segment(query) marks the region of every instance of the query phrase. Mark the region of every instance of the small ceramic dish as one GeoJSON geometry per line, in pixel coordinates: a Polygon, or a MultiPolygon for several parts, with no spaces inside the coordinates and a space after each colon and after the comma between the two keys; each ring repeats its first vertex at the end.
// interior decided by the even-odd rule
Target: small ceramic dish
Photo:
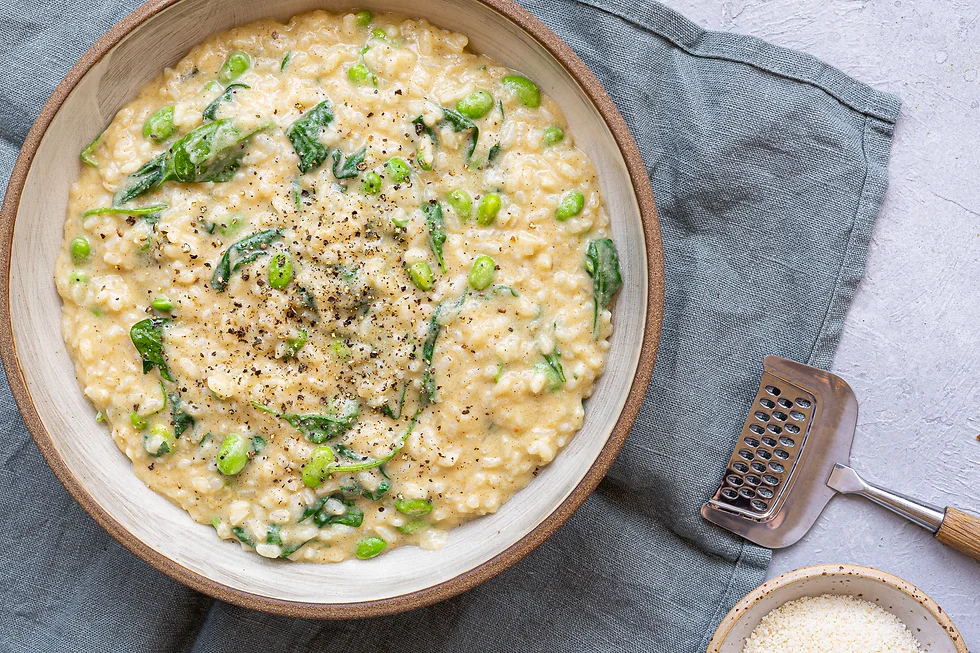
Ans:
{"type": "Polygon", "coordinates": [[[646,169],[625,123],[598,81],[569,47],[522,8],[509,0],[356,0],[150,0],[116,25],[85,54],[57,88],[30,131],[13,171],[0,217],[0,350],[9,383],[27,426],[55,474],[88,513],[127,548],[163,572],[203,593],[247,607],[299,617],[346,618],[389,614],[446,599],[496,575],[525,556],[561,526],[601,480],[623,444],[643,401],[656,357],[663,310],[663,255],[655,205],[646,169]],[[195,523],[184,511],[141,483],[82,393],[60,333],[61,305],[52,277],[63,235],[68,193],[79,172],[79,153],[144,85],[211,34],[268,17],[283,21],[308,10],[346,11],[354,7],[427,19],[437,26],[467,34],[472,48],[528,75],[561,106],[577,143],[594,162],[618,247],[624,282],[613,311],[614,332],[605,371],[588,403],[584,427],[531,484],[494,513],[454,529],[439,552],[404,546],[369,562],[351,560],[335,564],[293,563],[267,560],[243,550],[236,542],[218,540],[210,526],[195,523]]]}
{"type": "Polygon", "coordinates": [[[919,588],[900,578],[873,568],[855,565],[845,564],[810,566],[785,573],[761,585],[747,595],[726,615],[709,643],[706,653],[741,653],[746,640],[762,619],[770,612],[786,603],[803,597],[827,594],[838,595],[849,595],[874,603],[895,616],[905,624],[927,653],[969,653],[958,630],[944,610],[919,588]]]}

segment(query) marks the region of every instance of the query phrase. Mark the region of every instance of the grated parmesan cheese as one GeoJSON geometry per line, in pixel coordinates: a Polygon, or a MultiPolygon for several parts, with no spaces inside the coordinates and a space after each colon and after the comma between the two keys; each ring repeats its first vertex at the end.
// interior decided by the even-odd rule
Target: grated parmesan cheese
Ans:
{"type": "Polygon", "coordinates": [[[773,610],[763,618],[747,639],[742,653],[921,653],[922,649],[907,627],[898,618],[871,602],[846,595],[825,595],[815,597],[804,597],[787,603],[773,610]]]}

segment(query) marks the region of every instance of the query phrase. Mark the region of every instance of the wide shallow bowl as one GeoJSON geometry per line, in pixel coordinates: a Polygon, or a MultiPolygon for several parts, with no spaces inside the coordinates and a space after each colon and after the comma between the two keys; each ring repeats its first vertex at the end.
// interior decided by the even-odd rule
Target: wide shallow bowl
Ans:
{"type": "Polygon", "coordinates": [[[950,618],[940,606],[920,589],[899,577],[873,568],[848,564],[839,565],[827,564],[806,567],[785,573],[761,585],[743,598],[727,615],[719,626],[709,644],[706,653],[741,653],[746,640],[762,619],[771,611],[790,601],[809,596],[831,595],[850,595],[876,604],[902,621],[927,653],[969,653],[962,637],[950,618]]]}
{"type": "Polygon", "coordinates": [[[434,24],[469,35],[472,48],[530,76],[563,108],[571,133],[596,166],[620,255],[625,284],[615,305],[613,335],[606,370],[587,406],[584,427],[531,484],[494,513],[451,531],[446,547],[436,552],[403,546],[369,562],[350,560],[335,565],[266,560],[229,541],[218,541],[211,526],[194,523],[184,511],[141,484],[80,391],[60,330],[61,303],[52,280],[56,256],[61,243],[69,189],[79,172],[78,152],[102,130],[137,90],[211,34],[269,16],[282,20],[311,9],[346,10],[352,5],[337,0],[157,0],[147,3],[116,25],[84,55],[54,92],[30,132],[11,176],[0,225],[0,350],[11,388],[29,429],[52,470],[82,507],[124,546],[166,574],[212,596],[244,606],[293,616],[343,618],[393,613],[448,598],[494,576],[530,552],[558,528],[595,488],[622,446],[643,400],[656,356],[663,308],[663,262],[659,226],[650,184],[641,157],[620,114],[593,75],[565,44],[523,9],[507,0],[357,0],[357,7],[425,18],[434,24]]]}

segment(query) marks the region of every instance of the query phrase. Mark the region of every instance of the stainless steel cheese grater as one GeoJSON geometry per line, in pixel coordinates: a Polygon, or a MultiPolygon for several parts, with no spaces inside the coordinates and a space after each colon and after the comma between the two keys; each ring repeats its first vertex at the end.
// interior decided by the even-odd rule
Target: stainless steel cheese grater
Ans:
{"type": "Polygon", "coordinates": [[[847,464],[858,416],[858,403],[852,390],[844,380],[834,374],[775,356],[765,358],[761,382],[718,491],[700,510],[704,518],[758,544],[772,548],[786,547],[795,543],[807,532],[836,492],[860,494],[935,533],[940,541],[980,560],[980,518],[952,508],[940,509],[865,482],[847,464]]]}

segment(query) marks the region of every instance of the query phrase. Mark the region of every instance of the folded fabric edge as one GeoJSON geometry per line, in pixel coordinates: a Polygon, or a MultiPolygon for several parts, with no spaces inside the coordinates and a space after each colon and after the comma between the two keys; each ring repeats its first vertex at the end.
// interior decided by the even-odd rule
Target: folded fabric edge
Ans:
{"type": "Polygon", "coordinates": [[[669,41],[694,57],[719,59],[747,65],[818,88],[853,110],[889,123],[896,123],[901,101],[895,95],[874,89],[811,55],[776,45],[748,35],[706,30],[671,9],[651,0],[574,0],[580,3],[611,14],[669,41]]]}
{"type": "Polygon", "coordinates": [[[705,651],[718,625],[728,612],[738,601],[759,584],[756,580],[747,580],[754,578],[764,578],[771,559],[771,550],[754,544],[743,538],[738,559],[736,560],[726,584],[726,589],[713,609],[707,622],[708,626],[701,641],[698,646],[698,651],[705,651]],[[750,573],[743,573],[750,569],[750,573]]]}
{"type": "Polygon", "coordinates": [[[865,270],[867,255],[876,221],[887,189],[888,165],[894,125],[867,116],[862,143],[866,166],[865,178],[857,209],[853,218],[849,241],[840,267],[832,296],[827,308],[821,329],[812,347],[807,364],[829,370],[843,329],[846,315],[865,270]]]}

